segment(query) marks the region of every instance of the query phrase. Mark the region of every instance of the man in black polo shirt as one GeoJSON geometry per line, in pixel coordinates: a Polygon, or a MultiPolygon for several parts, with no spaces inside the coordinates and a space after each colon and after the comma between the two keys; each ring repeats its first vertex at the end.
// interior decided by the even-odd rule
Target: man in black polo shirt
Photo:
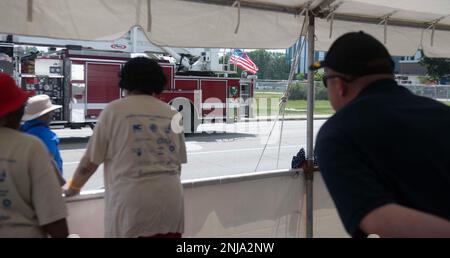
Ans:
{"type": "Polygon", "coordinates": [[[330,48],[324,61],[315,63],[310,69],[325,68],[324,84],[328,91],[329,100],[336,113],[322,127],[317,137],[316,152],[320,170],[346,229],[354,238],[376,233],[382,237],[450,237],[450,107],[431,99],[414,95],[404,87],[398,86],[394,79],[393,72],[394,65],[387,50],[381,43],[371,36],[362,32],[347,33],[337,39],[330,48]]]}

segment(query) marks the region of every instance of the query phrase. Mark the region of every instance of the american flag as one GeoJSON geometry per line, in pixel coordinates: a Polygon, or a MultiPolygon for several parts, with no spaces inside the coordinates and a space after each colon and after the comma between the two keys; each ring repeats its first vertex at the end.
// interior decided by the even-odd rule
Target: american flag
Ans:
{"type": "Polygon", "coordinates": [[[230,63],[236,65],[246,71],[248,71],[254,74],[259,70],[258,68],[248,56],[242,50],[238,49],[234,49],[232,54],[230,58],[230,63]]]}

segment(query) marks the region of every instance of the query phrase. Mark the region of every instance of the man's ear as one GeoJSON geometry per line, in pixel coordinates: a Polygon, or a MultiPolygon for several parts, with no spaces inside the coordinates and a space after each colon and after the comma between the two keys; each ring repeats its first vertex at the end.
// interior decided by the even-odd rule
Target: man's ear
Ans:
{"type": "Polygon", "coordinates": [[[347,86],[344,81],[340,80],[339,79],[339,83],[335,86],[337,86],[337,90],[340,97],[344,97],[348,94],[348,90],[347,86]]]}

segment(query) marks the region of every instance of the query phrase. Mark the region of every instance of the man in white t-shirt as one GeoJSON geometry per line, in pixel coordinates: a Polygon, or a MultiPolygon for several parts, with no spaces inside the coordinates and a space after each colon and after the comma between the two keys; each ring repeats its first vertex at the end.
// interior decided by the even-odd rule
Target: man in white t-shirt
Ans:
{"type": "Polygon", "coordinates": [[[67,214],[65,203],[62,197],[62,191],[58,179],[58,173],[51,156],[44,145],[38,138],[21,133],[18,129],[29,94],[17,87],[13,79],[5,73],[0,73],[0,130],[0,238],[9,237],[23,237],[28,238],[33,237],[67,237],[68,229],[66,220],[67,214]]]}
{"type": "Polygon", "coordinates": [[[65,193],[69,196],[78,194],[80,189],[94,172],[100,164],[104,163],[105,197],[105,237],[180,237],[184,230],[184,204],[183,191],[180,179],[181,164],[187,162],[184,135],[176,117],[180,117],[179,113],[166,104],[153,96],[161,93],[166,82],[166,78],[161,68],[156,61],[142,57],[138,57],[127,62],[121,72],[120,87],[128,92],[126,97],[112,102],[102,111],[93,134],[90,138],[86,152],[65,193]]]}

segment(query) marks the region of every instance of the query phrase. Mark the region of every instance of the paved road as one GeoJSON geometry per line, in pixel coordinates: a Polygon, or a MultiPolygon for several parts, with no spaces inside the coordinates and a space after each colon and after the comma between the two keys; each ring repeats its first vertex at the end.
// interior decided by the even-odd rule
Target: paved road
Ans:
{"type": "MultiPolygon", "coordinates": [[[[188,163],[182,166],[182,179],[185,180],[253,172],[256,166],[268,137],[269,132],[273,122],[262,121],[245,123],[204,125],[199,128],[209,132],[185,136],[188,155],[188,163]],[[211,129],[218,132],[210,133],[211,129]]],[[[64,162],[64,173],[66,178],[70,178],[84,152],[89,137],[92,133],[91,129],[84,128],[80,130],[59,129],[54,131],[62,138],[61,151],[64,162]]],[[[300,147],[306,147],[306,121],[284,121],[283,135],[280,153],[279,168],[289,168],[292,156],[296,154],[300,147]]],[[[258,171],[277,169],[277,157],[280,126],[278,122],[271,136],[258,171]]],[[[94,176],[90,179],[85,188],[86,190],[102,188],[103,184],[103,167],[101,166],[94,176]]],[[[314,136],[325,120],[315,120],[314,136]]]]}

